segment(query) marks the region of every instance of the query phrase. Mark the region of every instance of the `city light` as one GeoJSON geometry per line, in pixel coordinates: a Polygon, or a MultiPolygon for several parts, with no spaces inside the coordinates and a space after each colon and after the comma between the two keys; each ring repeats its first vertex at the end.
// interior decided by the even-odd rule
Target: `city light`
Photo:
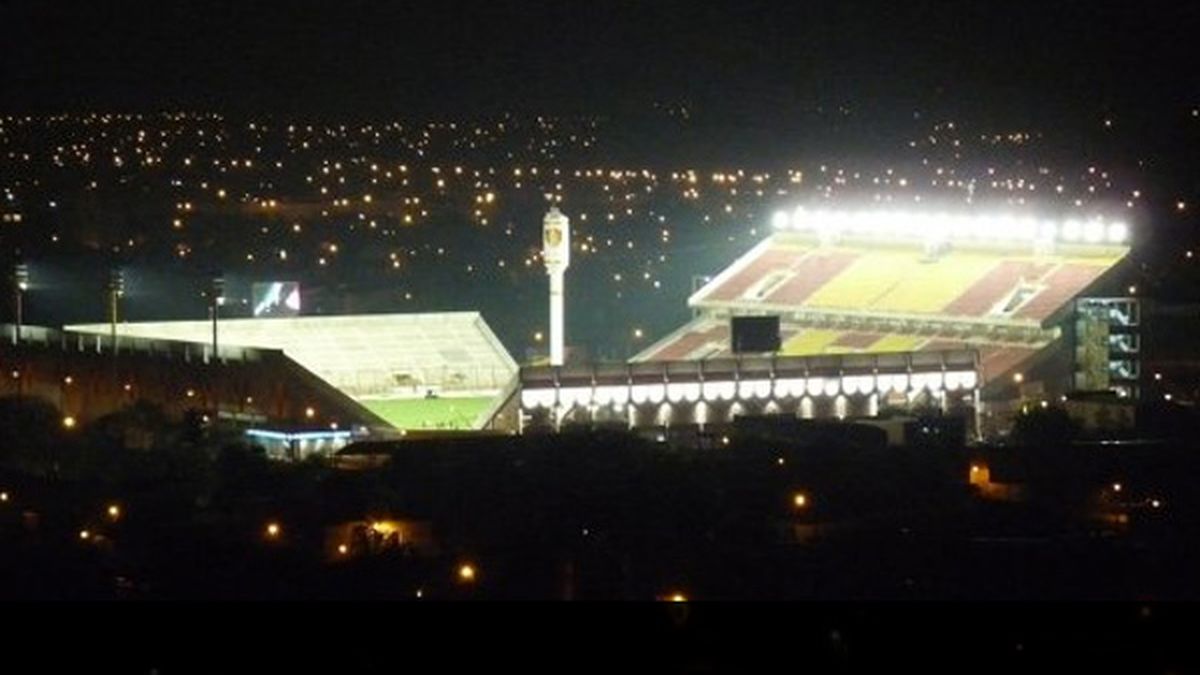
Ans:
{"type": "Polygon", "coordinates": [[[267,524],[265,531],[266,536],[271,539],[276,539],[281,535],[282,529],[280,525],[276,522],[272,522],[267,524]]]}
{"type": "Polygon", "coordinates": [[[463,564],[458,567],[457,574],[460,581],[466,583],[471,583],[475,581],[477,575],[476,568],[471,564],[463,564]]]}
{"type": "Polygon", "coordinates": [[[796,492],[793,496],[792,500],[793,506],[798,509],[802,509],[808,506],[809,500],[807,494],[800,492],[796,492]]]}
{"type": "Polygon", "coordinates": [[[62,426],[66,429],[74,429],[77,423],[76,419],[72,416],[69,415],[62,418],[62,426]]]}
{"type": "Polygon", "coordinates": [[[120,506],[116,504],[112,504],[107,507],[106,512],[109,518],[115,521],[115,520],[119,519],[122,513],[120,506]]]}

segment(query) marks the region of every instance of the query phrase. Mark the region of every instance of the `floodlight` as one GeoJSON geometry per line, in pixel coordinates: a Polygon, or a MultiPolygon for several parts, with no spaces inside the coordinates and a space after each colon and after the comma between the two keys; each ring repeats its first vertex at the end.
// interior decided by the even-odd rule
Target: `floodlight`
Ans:
{"type": "Polygon", "coordinates": [[[792,227],[796,230],[804,230],[810,228],[809,216],[804,207],[797,207],[793,213],[792,218],[792,227]]]}
{"type": "Polygon", "coordinates": [[[1038,224],[1035,218],[1029,217],[1019,218],[1016,225],[1016,235],[1020,240],[1031,241],[1036,239],[1038,235],[1038,224]]]}
{"type": "Polygon", "coordinates": [[[860,211],[848,211],[823,208],[813,210],[797,207],[793,212],[779,211],[772,216],[772,225],[776,230],[790,228],[800,231],[810,231],[824,238],[834,238],[843,235],[889,239],[917,239],[934,244],[953,239],[998,242],[1053,242],[1060,239],[1065,242],[1097,244],[1105,242],[1115,244],[1127,242],[1131,233],[1125,222],[1105,222],[1100,218],[1081,219],[1073,218],[1059,221],[1012,214],[993,214],[971,215],[941,212],[929,213],[912,213],[908,211],[878,208],[860,211]]]}

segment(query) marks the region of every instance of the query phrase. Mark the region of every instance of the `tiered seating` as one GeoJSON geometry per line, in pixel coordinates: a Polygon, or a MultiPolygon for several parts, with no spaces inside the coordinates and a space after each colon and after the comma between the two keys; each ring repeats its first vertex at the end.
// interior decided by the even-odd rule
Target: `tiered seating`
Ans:
{"type": "Polygon", "coordinates": [[[916,351],[927,341],[927,338],[920,336],[897,334],[887,334],[869,346],[868,351],[875,353],[898,352],[916,351]]]}
{"type": "MultiPolygon", "coordinates": [[[[516,373],[516,364],[476,311],[447,313],[374,315],[249,319],[226,319],[219,323],[219,342],[224,345],[279,349],[322,379],[352,396],[389,395],[397,388],[409,387],[413,393],[424,393],[423,387],[466,390],[495,390],[503,386],[516,373]]],[[[211,324],[205,320],[172,322],[122,324],[119,328],[122,335],[205,343],[211,342],[211,324]]],[[[80,331],[108,334],[108,324],[74,327],[80,331]]]]}
{"type": "Polygon", "coordinates": [[[709,324],[702,326],[698,326],[678,336],[673,340],[648,356],[647,360],[681,360],[693,357],[693,353],[707,345],[715,343],[727,349],[730,336],[729,326],[719,324],[709,324]]]}
{"type": "Polygon", "coordinates": [[[834,343],[842,334],[838,331],[815,329],[803,329],[781,345],[781,353],[785,355],[809,355],[826,353],[825,348],[834,343]]]}
{"type": "Polygon", "coordinates": [[[1035,259],[1030,252],[985,251],[969,249],[944,253],[936,261],[925,261],[920,248],[802,248],[789,241],[771,240],[770,245],[748,254],[754,257],[739,272],[700,293],[695,304],[701,307],[708,301],[757,305],[760,301],[774,306],[904,314],[1043,320],[1080,292],[1120,259],[1118,254],[1094,258],[1051,256],[1035,259]],[[1011,316],[990,315],[991,310],[1014,292],[1022,282],[1044,286],[1011,316]],[[764,297],[747,297],[751,291],[764,297]]]}
{"type": "Polygon", "coordinates": [[[924,314],[936,314],[960,293],[961,288],[984,275],[996,264],[996,257],[968,253],[946,255],[934,262],[921,262],[915,253],[899,260],[877,259],[876,266],[892,265],[891,274],[898,279],[896,284],[872,305],[872,309],[893,312],[924,314]]]}
{"type": "Polygon", "coordinates": [[[832,346],[842,348],[853,351],[861,351],[870,347],[882,337],[879,333],[872,333],[851,331],[843,333],[833,342],[832,346]]]}
{"type": "Polygon", "coordinates": [[[794,276],[770,294],[766,301],[773,304],[796,305],[802,304],[819,288],[842,272],[859,257],[856,253],[841,251],[832,251],[827,253],[815,252],[800,259],[792,268],[794,276]]]}
{"type": "Polygon", "coordinates": [[[803,255],[803,251],[780,248],[767,248],[756,258],[734,275],[706,294],[704,300],[730,301],[739,299],[748,289],[772,272],[780,270],[789,270],[803,255]]]}
{"type": "Polygon", "coordinates": [[[812,294],[804,304],[813,307],[836,309],[868,309],[882,296],[894,287],[901,277],[897,269],[912,259],[912,254],[886,253],[865,254],[859,257],[841,273],[830,279],[812,294]]]}
{"type": "Polygon", "coordinates": [[[1052,266],[1045,264],[1040,264],[1029,261],[1016,261],[1006,260],[999,263],[985,275],[969,286],[950,303],[941,309],[942,313],[958,316],[983,316],[1013,291],[1022,280],[1033,282],[1041,278],[1052,266]]]}
{"type": "Polygon", "coordinates": [[[1045,289],[1037,294],[1016,312],[1015,317],[1041,321],[1048,317],[1094,282],[1110,266],[1090,264],[1064,263],[1044,278],[1045,289]]]}

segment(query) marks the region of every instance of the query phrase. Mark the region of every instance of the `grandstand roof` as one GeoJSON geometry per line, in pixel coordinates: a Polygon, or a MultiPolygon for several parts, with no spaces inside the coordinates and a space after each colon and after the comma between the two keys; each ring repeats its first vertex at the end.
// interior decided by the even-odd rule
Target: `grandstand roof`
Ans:
{"type": "Polygon", "coordinates": [[[920,246],[890,245],[820,245],[815,238],[789,233],[776,233],[747,253],[688,299],[692,307],[789,313],[797,312],[906,318],[936,317],[942,321],[1040,327],[1073,298],[1083,292],[1123,258],[1128,249],[1121,246],[1079,246],[1053,253],[1036,254],[1032,249],[960,246],[930,257],[920,246]]]}
{"type": "MultiPolygon", "coordinates": [[[[496,391],[505,385],[517,371],[517,365],[477,311],[441,313],[222,319],[219,324],[218,344],[278,349],[332,385],[355,397],[385,396],[400,392],[419,393],[429,389],[496,391]]],[[[119,324],[120,335],[209,343],[212,339],[212,323],[205,320],[119,324]]],[[[107,334],[110,330],[108,323],[70,327],[78,331],[107,334]]]]}

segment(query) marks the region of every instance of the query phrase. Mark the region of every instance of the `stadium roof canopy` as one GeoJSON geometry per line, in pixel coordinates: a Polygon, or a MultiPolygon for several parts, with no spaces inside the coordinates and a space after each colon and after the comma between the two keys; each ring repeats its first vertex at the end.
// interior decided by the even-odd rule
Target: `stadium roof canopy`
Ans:
{"type": "MultiPolygon", "coordinates": [[[[420,394],[428,390],[493,392],[505,386],[517,372],[517,365],[477,311],[441,313],[221,319],[218,329],[218,344],[277,349],[330,384],[353,397],[389,396],[399,394],[420,394]]],[[[211,321],[173,321],[118,324],[119,335],[212,343],[211,321]]],[[[108,334],[111,329],[106,323],[70,327],[75,331],[108,334]]]]}

